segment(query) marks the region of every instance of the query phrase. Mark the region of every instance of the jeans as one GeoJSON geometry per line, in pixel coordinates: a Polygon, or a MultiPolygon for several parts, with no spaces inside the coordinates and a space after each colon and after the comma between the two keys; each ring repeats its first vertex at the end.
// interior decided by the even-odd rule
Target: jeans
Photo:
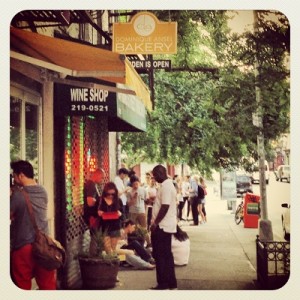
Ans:
{"type": "Polygon", "coordinates": [[[164,289],[172,289],[177,288],[177,282],[175,274],[174,260],[171,248],[171,243],[172,233],[165,232],[157,226],[151,235],[151,239],[153,248],[153,256],[156,262],[156,269],[157,283],[159,288],[164,289]]]}
{"type": "Polygon", "coordinates": [[[198,207],[199,201],[197,195],[196,197],[192,197],[191,200],[191,206],[193,219],[194,225],[198,225],[199,224],[199,220],[198,215],[199,217],[198,207]]]}
{"type": "Polygon", "coordinates": [[[180,201],[178,207],[178,216],[179,220],[180,220],[184,219],[182,217],[182,211],[186,202],[187,202],[188,207],[187,208],[187,220],[188,218],[188,217],[190,209],[190,202],[188,201],[188,197],[183,197],[183,201],[180,201]]]}
{"type": "Polygon", "coordinates": [[[134,240],[127,245],[122,246],[121,249],[126,249],[135,250],[136,254],[142,258],[140,259],[142,259],[147,262],[151,259],[151,256],[147,251],[138,241],[134,240]]]}

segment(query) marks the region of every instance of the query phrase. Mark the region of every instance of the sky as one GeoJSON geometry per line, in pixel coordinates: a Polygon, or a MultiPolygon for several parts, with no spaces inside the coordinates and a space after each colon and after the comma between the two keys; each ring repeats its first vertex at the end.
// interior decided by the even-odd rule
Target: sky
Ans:
{"type": "Polygon", "coordinates": [[[251,29],[253,22],[253,11],[251,10],[236,10],[227,14],[233,17],[233,19],[229,20],[228,24],[232,29],[232,31],[237,33],[241,33],[246,29],[251,29]]]}

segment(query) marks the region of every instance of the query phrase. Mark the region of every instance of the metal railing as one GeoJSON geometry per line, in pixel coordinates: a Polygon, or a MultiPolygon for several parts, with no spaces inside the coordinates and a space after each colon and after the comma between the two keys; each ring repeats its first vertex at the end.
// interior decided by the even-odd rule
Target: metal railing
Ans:
{"type": "Polygon", "coordinates": [[[256,241],[257,265],[257,279],[259,286],[263,289],[278,289],[285,285],[289,279],[290,271],[290,242],[280,241],[272,241],[264,242],[259,239],[258,235],[256,241]]]}

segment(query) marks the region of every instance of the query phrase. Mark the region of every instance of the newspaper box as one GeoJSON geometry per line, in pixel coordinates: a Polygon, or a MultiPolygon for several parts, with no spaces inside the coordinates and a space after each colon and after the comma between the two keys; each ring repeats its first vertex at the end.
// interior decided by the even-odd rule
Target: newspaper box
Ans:
{"type": "Polygon", "coordinates": [[[258,228],[258,222],[260,215],[260,196],[252,194],[253,193],[248,193],[245,195],[244,202],[244,227],[247,228],[258,228]]]}

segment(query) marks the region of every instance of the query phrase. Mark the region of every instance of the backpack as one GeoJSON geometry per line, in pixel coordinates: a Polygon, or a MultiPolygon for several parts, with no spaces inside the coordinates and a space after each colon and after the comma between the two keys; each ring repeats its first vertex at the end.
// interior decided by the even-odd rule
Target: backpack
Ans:
{"type": "Polygon", "coordinates": [[[199,200],[204,199],[205,195],[204,189],[199,185],[198,186],[198,198],[201,199],[199,200]]]}

